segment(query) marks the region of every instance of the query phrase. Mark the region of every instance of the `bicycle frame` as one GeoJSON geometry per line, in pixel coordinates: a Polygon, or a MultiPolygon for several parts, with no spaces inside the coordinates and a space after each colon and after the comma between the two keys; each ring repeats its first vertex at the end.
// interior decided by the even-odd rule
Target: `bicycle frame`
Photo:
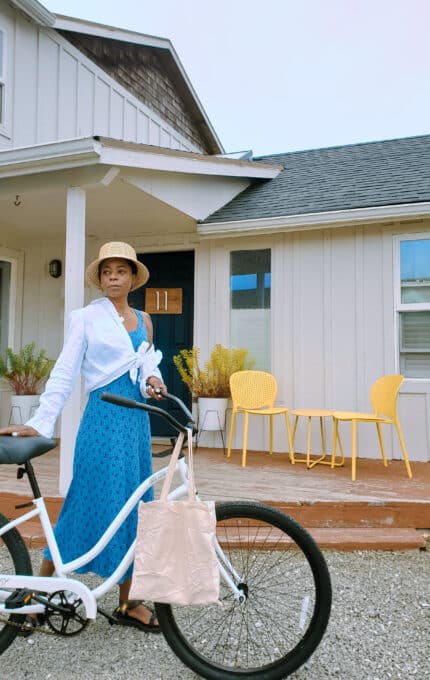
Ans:
{"type": "MultiPolygon", "coordinates": [[[[167,476],[168,465],[143,481],[130,497],[101,537],[88,552],[65,564],[62,559],[43,497],[35,498],[33,502],[36,508],[13,520],[0,529],[0,536],[23,523],[35,517],[40,517],[42,527],[57,575],[53,577],[0,574],[0,614],[42,613],[45,607],[41,604],[26,605],[12,610],[5,608],[4,601],[10,595],[11,589],[23,588],[30,590],[45,592],[50,594],[59,591],[69,591],[81,599],[86,611],[87,618],[95,620],[97,612],[97,601],[117,584],[133,562],[136,544],[135,539],[113,574],[92,590],[76,579],[66,575],[86,565],[102,551],[141,499],[145,492],[155,484],[167,476]]],[[[237,588],[236,583],[240,583],[241,579],[225,556],[217,540],[215,546],[219,562],[220,574],[232,591],[236,600],[243,600],[243,593],[237,588]]],[[[168,500],[174,500],[188,495],[188,469],[184,457],[177,461],[175,470],[180,475],[181,483],[169,493],[168,500]]],[[[181,450],[184,440],[184,433],[180,432],[176,441],[174,451],[176,453],[181,450]]]]}

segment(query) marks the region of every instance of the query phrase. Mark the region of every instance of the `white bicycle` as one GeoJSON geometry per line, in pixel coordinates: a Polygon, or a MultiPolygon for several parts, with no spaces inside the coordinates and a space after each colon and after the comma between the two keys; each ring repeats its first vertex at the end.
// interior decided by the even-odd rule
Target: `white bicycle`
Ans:
{"type": "MultiPolygon", "coordinates": [[[[221,577],[220,598],[222,605],[184,607],[154,603],[162,633],[175,654],[190,668],[202,677],[217,680],[241,677],[258,680],[274,680],[287,677],[307,660],[321,641],[329,620],[331,605],[331,583],[325,560],[314,540],[296,521],[274,508],[250,501],[220,502],[216,507],[217,520],[216,545],[221,577]]],[[[134,542],[113,574],[92,591],[70,573],[89,562],[100,553],[148,489],[166,476],[167,467],[155,473],[136,489],[101,538],[87,553],[68,563],[63,563],[46,508],[30,460],[53,448],[57,442],[41,437],[21,438],[0,436],[0,464],[18,464],[18,478],[27,474],[34,498],[31,510],[11,521],[0,514],[0,653],[4,652],[16,637],[27,614],[39,614],[52,632],[65,636],[79,634],[100,612],[114,624],[115,620],[98,607],[98,601],[119,582],[134,560],[134,542]],[[24,522],[39,516],[55,567],[55,577],[33,576],[29,552],[17,528],[24,522]]],[[[142,409],[165,418],[177,430],[176,451],[182,450],[186,433],[194,426],[191,415],[183,402],[173,395],[165,393],[165,397],[179,406],[187,421],[185,426],[162,408],[107,394],[101,398],[124,407],[142,409]]],[[[186,460],[181,455],[176,466],[181,482],[169,495],[170,500],[185,497],[189,489],[186,460]]]]}

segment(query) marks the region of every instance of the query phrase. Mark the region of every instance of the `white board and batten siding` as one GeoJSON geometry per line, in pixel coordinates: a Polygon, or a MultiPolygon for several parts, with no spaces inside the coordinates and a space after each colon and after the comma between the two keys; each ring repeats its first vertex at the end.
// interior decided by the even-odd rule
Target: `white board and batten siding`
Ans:
{"type": "MultiPolygon", "coordinates": [[[[279,382],[278,404],[294,408],[324,408],[372,412],[369,396],[371,384],[382,375],[399,372],[396,335],[394,235],[430,231],[430,222],[425,223],[333,229],[280,234],[271,237],[228,239],[221,247],[219,240],[200,244],[197,268],[196,291],[195,345],[211,347],[216,341],[229,345],[231,331],[229,315],[224,304],[229,298],[229,266],[231,249],[271,248],[272,276],[271,317],[271,370],[279,382]]],[[[412,460],[430,461],[430,380],[406,379],[401,389],[398,408],[408,451],[412,460]]],[[[373,425],[363,424],[358,429],[359,453],[366,457],[380,458],[376,429],[373,425]]],[[[400,458],[401,454],[394,428],[385,426],[384,431],[388,457],[400,458]]],[[[266,449],[268,445],[268,427],[250,429],[250,442],[255,449],[266,449]]],[[[276,451],[287,451],[284,422],[280,418],[276,428],[276,451]]],[[[297,450],[303,451],[306,446],[305,422],[303,418],[297,433],[297,450]]],[[[350,456],[350,424],[342,423],[342,439],[346,454],[350,456]]],[[[313,449],[320,450],[319,425],[316,420],[313,435],[313,449]]],[[[331,422],[326,422],[328,447],[331,448],[331,422]]],[[[239,426],[234,446],[241,448],[241,430],[239,426]]]]}
{"type": "Polygon", "coordinates": [[[0,6],[0,30],[4,30],[7,74],[6,88],[7,124],[0,132],[0,149],[35,145],[55,141],[96,135],[181,150],[198,152],[202,151],[136,98],[54,30],[37,26],[1,1],[0,6]]]}

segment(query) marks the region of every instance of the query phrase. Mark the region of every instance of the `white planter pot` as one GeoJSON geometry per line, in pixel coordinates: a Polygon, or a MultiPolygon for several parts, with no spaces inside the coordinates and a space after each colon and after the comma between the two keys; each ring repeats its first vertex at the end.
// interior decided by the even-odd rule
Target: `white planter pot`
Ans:
{"type": "Polygon", "coordinates": [[[225,424],[225,418],[228,401],[228,398],[205,398],[199,397],[198,402],[199,416],[198,425],[199,431],[208,431],[224,430],[225,424]]]}
{"type": "Polygon", "coordinates": [[[195,427],[198,428],[199,410],[197,401],[193,401],[192,404],[192,408],[191,412],[193,417],[193,420],[195,424],[195,427]]]}
{"type": "Polygon", "coordinates": [[[9,424],[23,424],[29,420],[33,415],[39,404],[40,395],[11,395],[11,409],[9,421],[9,424]]]}

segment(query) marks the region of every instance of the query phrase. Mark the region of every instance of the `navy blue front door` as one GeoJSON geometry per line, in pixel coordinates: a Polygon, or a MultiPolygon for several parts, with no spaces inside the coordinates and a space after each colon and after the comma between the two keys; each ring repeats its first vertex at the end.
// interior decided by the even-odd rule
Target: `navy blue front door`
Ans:
{"type": "MultiPolygon", "coordinates": [[[[146,265],[150,273],[150,278],[146,285],[130,294],[130,303],[138,309],[149,311],[152,320],[154,331],[154,344],[156,348],[161,350],[163,354],[163,359],[160,365],[164,380],[170,392],[180,397],[190,409],[191,405],[191,395],[181,379],[173,361],[173,356],[184,348],[190,348],[193,343],[194,276],[194,252],[190,251],[180,252],[138,254],[138,259],[146,265]],[[180,289],[182,293],[182,313],[164,313],[164,300],[163,293],[164,289],[180,289]],[[161,290],[160,313],[153,309],[146,309],[146,288],[161,290]]],[[[171,436],[175,434],[173,428],[161,418],[151,416],[151,427],[152,435],[161,436],[171,436]]],[[[178,408],[169,402],[156,402],[156,405],[166,409],[175,417],[179,418],[178,408]]]]}

